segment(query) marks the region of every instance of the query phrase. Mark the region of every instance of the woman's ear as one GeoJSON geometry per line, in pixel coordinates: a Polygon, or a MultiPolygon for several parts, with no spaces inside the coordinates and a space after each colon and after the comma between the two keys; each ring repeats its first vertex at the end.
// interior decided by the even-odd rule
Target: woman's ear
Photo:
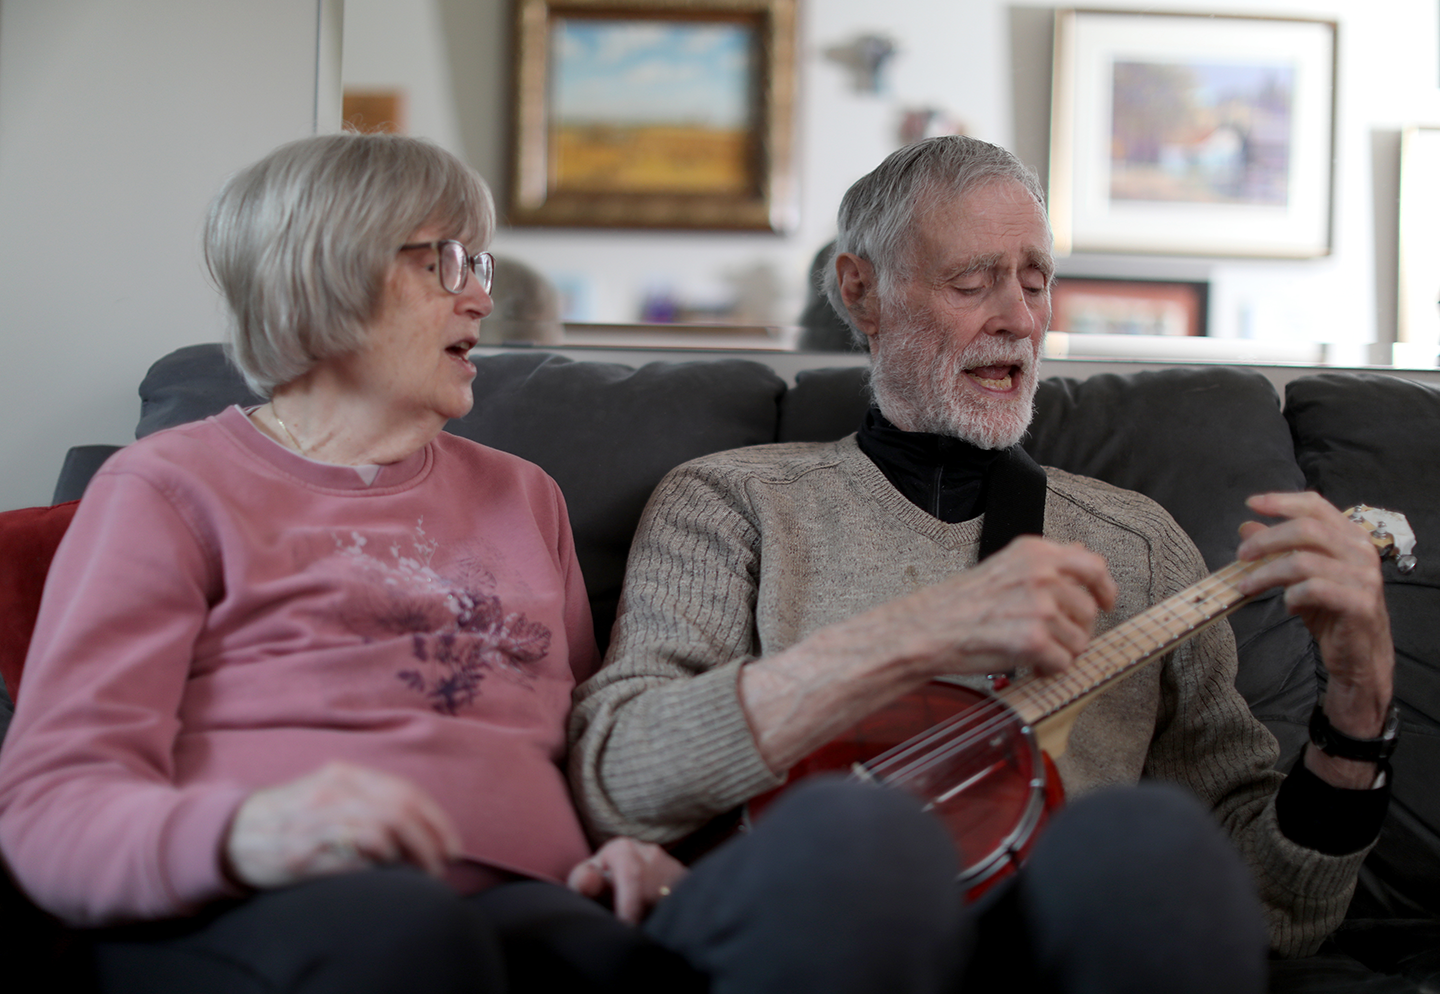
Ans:
{"type": "Polygon", "coordinates": [[[870,262],[852,253],[841,253],[836,256],[835,263],[840,295],[857,328],[872,340],[879,329],[879,305],[874,268],[870,262]]]}

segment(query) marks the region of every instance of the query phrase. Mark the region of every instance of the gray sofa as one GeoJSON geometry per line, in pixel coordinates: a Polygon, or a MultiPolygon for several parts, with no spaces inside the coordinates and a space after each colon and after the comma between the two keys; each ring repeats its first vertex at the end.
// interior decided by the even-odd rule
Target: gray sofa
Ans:
{"type": "MultiPolygon", "coordinates": [[[[1383,566],[1396,643],[1403,737],[1395,759],[1394,799],[1381,840],[1367,862],[1348,921],[1319,957],[1274,965],[1273,991],[1440,991],[1440,686],[1440,504],[1433,495],[1440,480],[1440,389],[1380,374],[1326,373],[1290,381],[1283,400],[1264,376],[1228,367],[1199,367],[1042,382],[1037,398],[1037,417],[1025,446],[1038,461],[1145,493],[1164,505],[1192,537],[1213,570],[1231,561],[1247,494],[1269,489],[1316,488],[1340,507],[1361,502],[1405,512],[1418,536],[1418,568],[1402,575],[1391,561],[1383,566]]],[[[681,461],[716,450],[768,442],[837,438],[855,429],[867,404],[863,370],[851,367],[804,371],[790,388],[766,366],[742,360],[654,363],[635,368],[518,350],[477,359],[476,407],[448,430],[532,459],[556,478],[566,497],[602,645],[613,619],[629,543],[644,502],[664,472],[681,461]]],[[[1278,736],[1286,766],[1300,748],[1321,674],[1308,633],[1272,595],[1248,604],[1231,618],[1241,653],[1238,685],[1252,709],[1278,736]]],[[[140,387],[142,406],[136,437],[216,412],[231,403],[256,403],[214,344],[181,349],[155,363],[140,387]]],[[[109,447],[73,449],[56,488],[56,503],[76,498],[109,447]]]]}

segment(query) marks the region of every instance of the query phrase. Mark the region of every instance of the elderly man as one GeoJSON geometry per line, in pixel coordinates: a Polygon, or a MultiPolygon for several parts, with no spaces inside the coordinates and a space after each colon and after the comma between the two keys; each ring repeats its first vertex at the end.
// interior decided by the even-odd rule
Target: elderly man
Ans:
{"type": "MultiPolygon", "coordinates": [[[[1063,674],[1095,634],[1205,576],[1195,547],[1162,509],[1142,496],[1031,463],[1017,445],[1030,421],[1053,276],[1051,237],[1037,180],[1010,153],[971,138],[946,137],[906,146],[853,186],[843,200],[829,296],[869,346],[875,405],[858,433],[835,443],[778,445],[718,454],[679,467],[658,487],[639,529],[608,664],[577,693],[571,778],[594,830],[672,841],[783,781],[796,762],[859,720],[937,675],[1063,674]]],[[[1311,746],[1288,778],[1272,770],[1278,748],[1235,691],[1235,646],[1227,625],[1215,625],[1103,694],[1081,714],[1058,765],[1068,797],[1149,778],[1180,783],[1209,807],[1251,869],[1275,950],[1290,956],[1311,952],[1342,918],[1360,861],[1384,818],[1393,656],[1377,558],[1361,531],[1315,494],[1267,494],[1251,498],[1251,508],[1282,523],[1246,525],[1237,554],[1244,560],[1290,551],[1242,580],[1247,593],[1283,585],[1288,608],[1307,620],[1329,673],[1324,750],[1311,746]]],[[[1157,836],[1140,825],[1120,826],[1105,835],[1114,853],[1076,844],[1073,858],[1109,878],[1128,849],[1143,849],[1157,836]]],[[[1194,886],[1164,873],[1190,858],[1181,850],[1156,860],[1162,889],[1194,886]]],[[[1043,917],[1045,901],[1018,889],[1021,919],[1043,917]]],[[[1168,906],[1197,900],[1195,893],[1172,893],[1168,906]]],[[[1036,856],[1020,876],[1038,873],[1036,856]]]]}

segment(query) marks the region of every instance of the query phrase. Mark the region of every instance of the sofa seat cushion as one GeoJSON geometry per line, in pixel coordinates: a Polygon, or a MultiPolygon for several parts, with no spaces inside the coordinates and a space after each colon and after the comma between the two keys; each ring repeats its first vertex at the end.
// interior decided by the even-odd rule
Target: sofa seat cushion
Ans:
{"type": "Polygon", "coordinates": [[[1440,764],[1440,496],[1436,470],[1440,463],[1440,388],[1387,375],[1344,373],[1302,377],[1287,384],[1286,416],[1291,426],[1296,454],[1308,484],[1341,507],[1361,502],[1405,514],[1416,536],[1416,569],[1405,575],[1389,560],[1382,567],[1396,653],[1396,695],[1402,714],[1401,742],[1392,761],[1395,777],[1390,811],[1379,843],[1365,864],[1353,912],[1409,918],[1440,914],[1440,796],[1432,779],[1440,764]]]}

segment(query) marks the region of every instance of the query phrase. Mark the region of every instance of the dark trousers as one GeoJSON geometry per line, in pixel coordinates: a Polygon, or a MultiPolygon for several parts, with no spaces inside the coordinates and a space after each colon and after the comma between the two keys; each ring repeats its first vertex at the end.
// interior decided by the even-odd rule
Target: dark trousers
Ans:
{"type": "Polygon", "coordinates": [[[975,904],[975,952],[968,960],[961,989],[968,994],[1027,991],[1073,994],[1125,994],[1162,991],[1171,994],[1259,992],[1265,990],[1268,936],[1250,872],[1207,810],[1187,792],[1170,785],[1147,782],[1135,788],[1111,788],[1066,804],[1047,828],[1021,871],[975,904]]]}
{"type": "Polygon", "coordinates": [[[834,781],[801,787],[775,805],[760,827],[703,859],[639,930],[626,926],[598,904],[551,883],[508,883],[465,899],[413,870],[384,869],[325,879],[264,893],[195,918],[108,931],[93,945],[101,989],[107,992],[344,992],[626,992],[746,994],[942,992],[954,977],[953,938],[961,929],[962,905],[954,888],[955,856],[945,833],[909,798],[896,792],[834,781]]]}
{"type": "Polygon", "coordinates": [[[108,931],[94,946],[103,991],[179,992],[551,991],[752,994],[1038,991],[1223,991],[1230,994],[1263,991],[1265,936],[1248,873],[1203,808],[1177,789],[1151,787],[1103,792],[1063,808],[1017,876],[968,909],[954,885],[955,855],[941,828],[902,793],[830,781],[797,788],[775,805],[756,831],[708,855],[639,930],[624,925],[597,904],[550,883],[514,882],[465,899],[412,870],[386,869],[310,882],[209,911],[204,917],[108,931]]]}

